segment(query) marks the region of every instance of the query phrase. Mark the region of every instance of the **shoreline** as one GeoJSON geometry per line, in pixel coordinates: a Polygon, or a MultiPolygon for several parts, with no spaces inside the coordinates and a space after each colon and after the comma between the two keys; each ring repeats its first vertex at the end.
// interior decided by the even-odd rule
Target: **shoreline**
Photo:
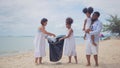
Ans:
{"type": "MultiPolygon", "coordinates": [[[[5,52],[6,54],[0,54],[0,57],[5,57],[5,56],[14,56],[14,55],[19,55],[19,54],[30,53],[30,52],[34,52],[34,49],[24,50],[24,51],[11,51],[11,52],[8,51],[8,52],[5,52]]],[[[109,39],[109,40],[102,40],[102,41],[101,40],[99,44],[100,46],[104,46],[101,43],[106,43],[107,42],[112,44],[111,42],[108,41],[117,40],[118,41],[119,40],[120,41],[120,39],[109,39]]],[[[85,46],[85,40],[84,43],[77,44],[76,46],[79,47],[79,46],[85,46]]],[[[46,46],[46,52],[48,52],[49,48],[48,45],[46,46]]],[[[111,44],[104,45],[106,46],[111,44]]],[[[114,43],[114,44],[118,44],[118,43],[114,43]]],[[[120,45],[120,44],[119,45],[120,45]]],[[[3,53],[4,53],[4,52],[3,53]]]]}
{"type": "MultiPolygon", "coordinates": [[[[25,51],[26,52],[33,50],[32,51],[34,50],[34,46],[33,41],[34,38],[30,37],[19,37],[21,38],[15,37],[2,37],[4,38],[0,38],[0,48],[1,46],[0,51],[0,56],[5,55],[9,55],[23,52],[25,51]],[[7,40],[7,44],[6,42],[7,40]]],[[[76,44],[79,44],[84,42],[85,41],[81,38],[75,38],[76,42],[76,44]]],[[[47,40],[46,41],[46,50],[49,50],[47,49],[49,46],[47,40]]]]}
{"type": "Polygon", "coordinates": [[[21,51],[11,52],[13,53],[9,52],[11,53],[1,54],[0,57],[13,56],[23,54],[31,52],[33,52],[33,50],[30,50],[26,51],[21,51]]]}

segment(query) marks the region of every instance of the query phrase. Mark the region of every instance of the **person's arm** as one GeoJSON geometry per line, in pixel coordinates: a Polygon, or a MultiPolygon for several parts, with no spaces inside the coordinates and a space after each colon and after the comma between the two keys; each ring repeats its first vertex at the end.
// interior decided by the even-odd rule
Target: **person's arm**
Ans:
{"type": "Polygon", "coordinates": [[[87,19],[85,19],[83,29],[84,32],[86,28],[85,29],[86,25],[87,19]]]}
{"type": "Polygon", "coordinates": [[[70,37],[73,31],[71,28],[67,36],[63,36],[65,37],[59,39],[59,41],[70,37]]]}
{"type": "Polygon", "coordinates": [[[68,35],[63,37],[63,39],[69,38],[71,35],[73,31],[71,28],[70,31],[69,30],[68,35]]]}
{"type": "Polygon", "coordinates": [[[55,34],[48,32],[43,28],[40,28],[41,31],[45,34],[49,35],[50,36],[54,36],[55,38],[55,34]]]}
{"type": "Polygon", "coordinates": [[[87,32],[91,35],[95,35],[100,33],[102,29],[102,23],[100,23],[96,26],[98,27],[93,31],[89,31],[87,32]]]}

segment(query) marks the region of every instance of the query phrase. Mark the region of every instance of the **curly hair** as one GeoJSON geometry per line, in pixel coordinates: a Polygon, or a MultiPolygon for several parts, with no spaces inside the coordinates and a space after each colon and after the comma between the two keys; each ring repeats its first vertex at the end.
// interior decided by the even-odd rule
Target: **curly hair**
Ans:
{"type": "Polygon", "coordinates": [[[93,10],[94,11],[92,7],[87,7],[89,8],[85,8],[83,9],[83,13],[85,13],[86,15],[87,12],[91,14],[92,12],[93,14],[93,10]]]}
{"type": "Polygon", "coordinates": [[[69,16],[66,20],[66,24],[70,24],[70,26],[73,22],[73,19],[70,17],[69,16]]]}
{"type": "Polygon", "coordinates": [[[87,13],[87,8],[84,8],[83,11],[83,13],[87,13]]]}
{"type": "Polygon", "coordinates": [[[93,13],[93,8],[92,7],[88,7],[88,13],[91,13],[89,14],[93,13]]]}

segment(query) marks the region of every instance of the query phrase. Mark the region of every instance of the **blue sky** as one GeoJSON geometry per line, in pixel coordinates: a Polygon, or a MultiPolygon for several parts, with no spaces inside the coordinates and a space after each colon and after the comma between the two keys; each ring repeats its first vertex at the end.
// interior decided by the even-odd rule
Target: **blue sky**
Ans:
{"type": "Polygon", "coordinates": [[[116,13],[119,17],[120,16],[119,11],[120,13],[120,9],[119,5],[120,1],[118,0],[83,0],[0,0],[0,36],[6,36],[10,35],[15,36],[19,36],[23,35],[28,36],[34,36],[36,34],[37,30],[40,25],[40,20],[44,17],[48,19],[48,24],[46,28],[49,31],[54,33],[58,35],[61,34],[65,34],[66,30],[65,25],[65,19],[68,17],[72,17],[74,19],[74,23],[72,27],[73,27],[75,34],[79,36],[85,34],[82,32],[83,22],[86,17],[82,12],[82,8],[91,6],[93,7],[95,11],[99,11],[101,14],[100,21],[101,19],[102,23],[106,23],[108,21],[104,20],[110,17],[108,16],[111,14],[115,15],[116,13]]]}

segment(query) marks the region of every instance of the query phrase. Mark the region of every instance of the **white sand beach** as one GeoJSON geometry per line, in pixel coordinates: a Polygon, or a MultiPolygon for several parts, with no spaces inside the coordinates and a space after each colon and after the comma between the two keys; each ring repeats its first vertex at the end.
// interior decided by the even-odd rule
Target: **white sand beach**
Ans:
{"type": "MultiPolygon", "coordinates": [[[[73,58],[72,57],[72,62],[71,64],[67,64],[68,58],[65,56],[63,56],[61,60],[58,62],[50,62],[49,59],[49,54],[47,50],[47,53],[46,57],[43,58],[43,64],[37,65],[34,64],[34,53],[33,51],[25,53],[8,56],[3,56],[5,57],[1,56],[0,59],[0,68],[89,68],[85,66],[86,64],[85,49],[85,44],[79,44],[81,45],[77,45],[77,50],[78,60],[78,64],[75,64],[75,62],[73,58]]],[[[120,68],[120,40],[111,39],[113,40],[109,40],[101,41],[99,47],[99,66],[96,68],[120,68]]],[[[94,62],[93,57],[91,57],[91,61],[92,65],[91,64],[90,68],[94,68],[95,66],[94,67],[94,62]]]]}

